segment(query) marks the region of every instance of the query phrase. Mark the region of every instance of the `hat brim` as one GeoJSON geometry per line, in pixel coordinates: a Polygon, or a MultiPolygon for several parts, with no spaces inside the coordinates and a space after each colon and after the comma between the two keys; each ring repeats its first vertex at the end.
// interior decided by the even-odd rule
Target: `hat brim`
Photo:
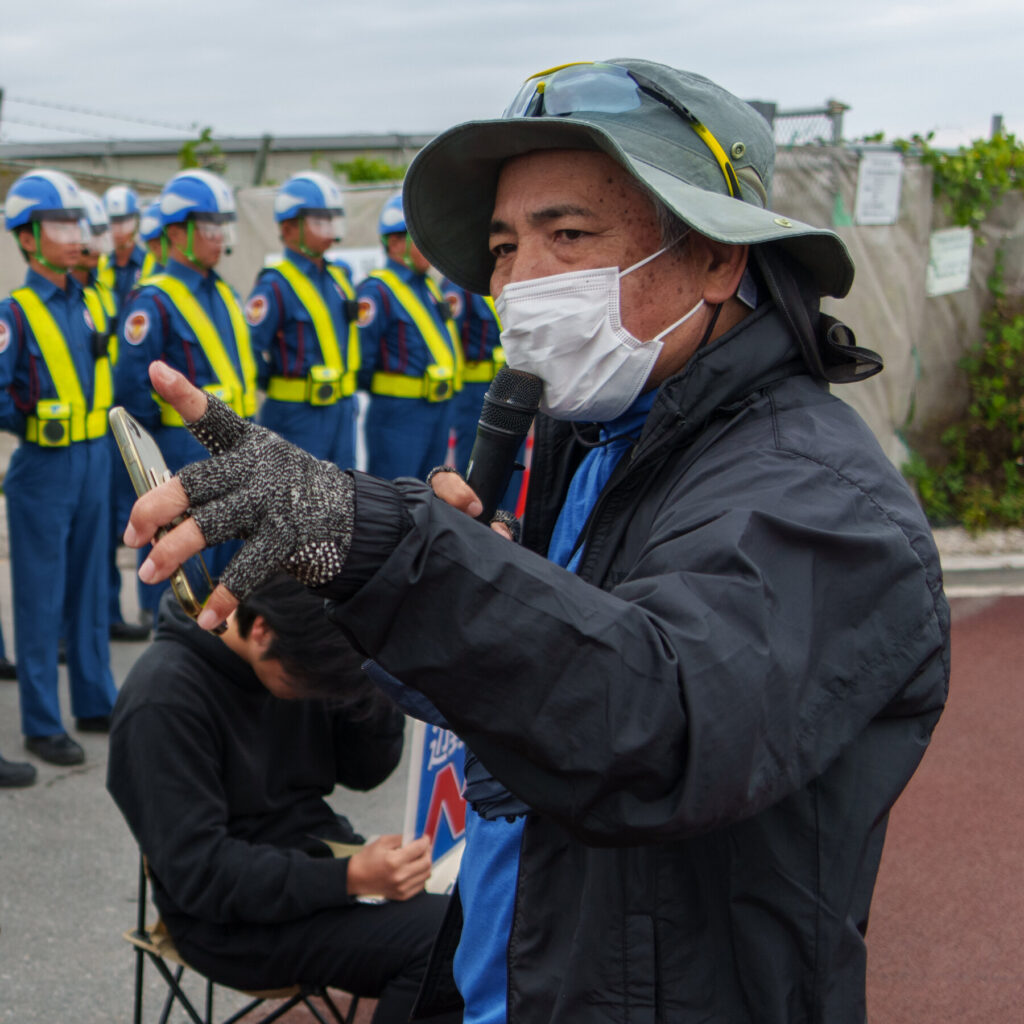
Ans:
{"type": "Polygon", "coordinates": [[[429,262],[457,284],[477,294],[489,294],[493,260],[487,245],[500,168],[507,159],[541,149],[588,149],[606,153],[663,200],[670,209],[697,231],[722,243],[741,245],[777,244],[808,271],[820,294],[843,297],[853,284],[854,266],[845,245],[834,232],[802,223],[742,201],[688,184],[668,171],[628,154],[607,131],[594,124],[557,118],[524,118],[470,122],[454,127],[433,140],[414,159],[403,185],[404,205],[410,233],[429,262]]]}

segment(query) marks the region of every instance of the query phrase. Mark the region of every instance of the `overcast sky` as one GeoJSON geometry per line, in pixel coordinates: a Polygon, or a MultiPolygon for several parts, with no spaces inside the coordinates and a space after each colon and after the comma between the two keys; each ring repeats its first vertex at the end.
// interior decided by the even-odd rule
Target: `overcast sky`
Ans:
{"type": "Polygon", "coordinates": [[[103,137],[184,137],[182,132],[33,105],[25,100],[77,107],[170,125],[212,125],[217,135],[343,134],[357,132],[434,132],[463,120],[498,115],[525,76],[553,64],[582,59],[644,57],[702,73],[744,98],[776,101],[782,109],[816,106],[833,97],[849,104],[845,134],[849,139],[882,130],[888,138],[935,130],[938,144],[954,145],[988,135],[992,114],[1001,113],[1007,129],[1024,137],[1024,1],[968,0],[907,3],[879,0],[839,3],[832,0],[501,0],[202,0],[142,4],[120,0],[49,0],[44,4],[5,2],[0,29],[0,86],[5,92],[0,125],[2,141],[63,140],[103,137]],[[80,135],[16,121],[79,129],[80,135]]]}

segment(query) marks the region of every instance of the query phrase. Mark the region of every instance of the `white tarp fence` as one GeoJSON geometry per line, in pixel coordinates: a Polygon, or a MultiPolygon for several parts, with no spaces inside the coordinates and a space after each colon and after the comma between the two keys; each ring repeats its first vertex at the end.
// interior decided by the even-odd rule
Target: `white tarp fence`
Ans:
{"type": "MultiPolygon", "coordinates": [[[[845,300],[826,302],[826,309],[853,328],[859,344],[878,350],[885,358],[886,371],[864,383],[836,387],[835,391],[857,409],[867,421],[891,459],[899,465],[905,458],[904,437],[915,447],[934,448],[939,431],[965,407],[965,384],[956,364],[963,352],[980,336],[978,322],[989,301],[987,283],[998,249],[1003,251],[1006,286],[1011,294],[1024,294],[1024,197],[1013,195],[991,215],[980,233],[989,244],[974,244],[969,290],[927,298],[926,283],[930,232],[950,226],[931,198],[931,173],[914,158],[904,158],[897,223],[889,225],[855,225],[843,212],[855,210],[860,153],[848,148],[808,147],[779,152],[772,207],[784,214],[818,225],[840,224],[836,229],[849,247],[858,270],[852,291],[845,300]]],[[[245,299],[266,256],[281,249],[272,215],[273,188],[250,188],[237,193],[239,243],[233,254],[223,260],[220,271],[245,299]]],[[[356,250],[357,276],[364,274],[379,247],[376,231],[378,212],[396,186],[351,188],[346,195],[347,231],[344,247],[356,250]]],[[[9,234],[0,237],[0,293],[5,294],[22,282],[25,266],[9,234]]]]}

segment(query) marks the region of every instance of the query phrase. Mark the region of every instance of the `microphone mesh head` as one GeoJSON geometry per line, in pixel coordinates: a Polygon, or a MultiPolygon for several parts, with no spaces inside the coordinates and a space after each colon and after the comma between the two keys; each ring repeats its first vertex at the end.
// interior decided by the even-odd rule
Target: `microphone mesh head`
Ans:
{"type": "Polygon", "coordinates": [[[514,434],[526,434],[538,410],[544,383],[536,375],[506,367],[501,368],[492,381],[485,396],[480,419],[481,425],[514,434]]]}

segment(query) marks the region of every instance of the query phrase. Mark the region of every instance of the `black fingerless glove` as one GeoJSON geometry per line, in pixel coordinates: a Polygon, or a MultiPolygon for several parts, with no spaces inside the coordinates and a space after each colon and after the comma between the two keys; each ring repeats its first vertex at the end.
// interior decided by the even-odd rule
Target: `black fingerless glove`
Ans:
{"type": "Polygon", "coordinates": [[[236,537],[246,542],[223,572],[220,581],[236,597],[242,599],[280,570],[287,571],[308,587],[322,586],[341,573],[351,542],[354,524],[354,484],[350,475],[329,462],[320,461],[267,429],[237,416],[225,403],[210,394],[206,413],[187,428],[211,452],[212,458],[185,466],[178,474],[190,503],[188,512],[199,527],[208,547],[236,537]]]}

